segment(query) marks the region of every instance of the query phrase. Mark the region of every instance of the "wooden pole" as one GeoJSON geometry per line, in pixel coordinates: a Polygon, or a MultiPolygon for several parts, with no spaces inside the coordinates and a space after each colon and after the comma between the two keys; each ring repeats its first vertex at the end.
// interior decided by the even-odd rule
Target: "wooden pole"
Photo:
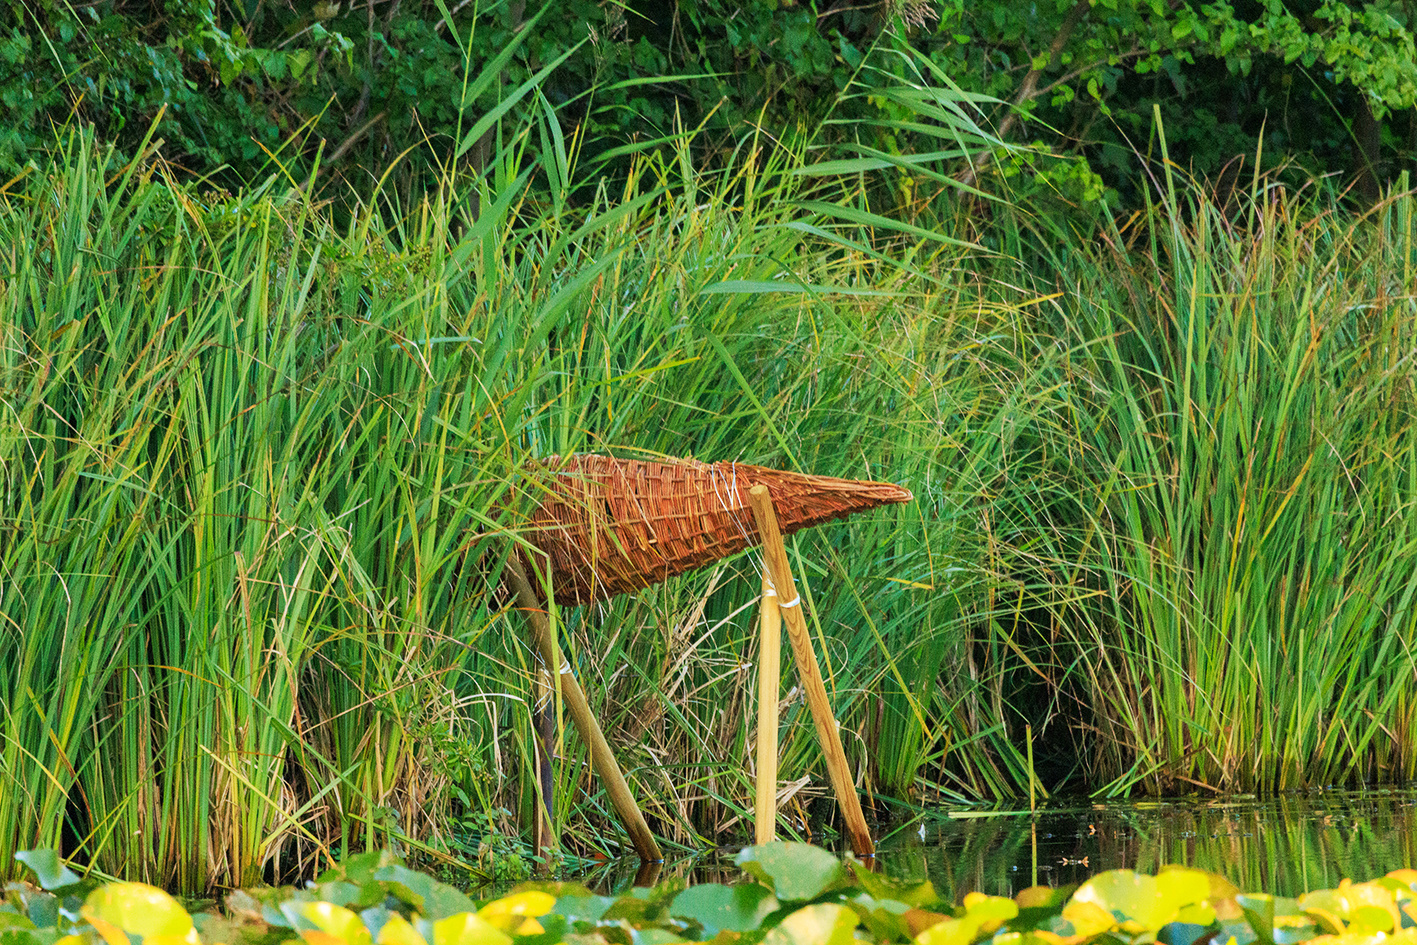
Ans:
{"type": "MultiPolygon", "coordinates": [[[[653,861],[663,859],[662,854],[639,809],[597,721],[591,711],[583,691],[566,664],[561,664],[559,686],[564,704],[590,753],[591,762],[642,860],[653,861]]],[[[519,560],[514,556],[507,561],[506,574],[517,596],[519,605],[528,618],[538,647],[548,666],[558,665],[555,638],[546,611],[519,560]]]]}
{"type": "Polygon", "coordinates": [[[841,809],[853,851],[860,857],[874,856],[874,844],[866,824],[845,756],[838,729],[821,676],[777,521],[769,490],[766,485],[758,484],[749,491],[750,504],[763,542],[764,559],[779,596],[778,602],[818,737],[824,751],[829,777],[841,809]]]}
{"type": "Polygon", "coordinates": [[[755,842],[762,845],[775,839],[780,679],[781,616],[778,600],[770,577],[764,572],[760,621],[759,680],[757,732],[755,831],[755,842]]]}
{"type": "MultiPolygon", "coordinates": [[[[535,671],[533,691],[534,705],[532,714],[534,754],[537,785],[533,834],[534,856],[541,857],[544,851],[558,846],[554,817],[554,787],[553,752],[555,728],[554,721],[554,685],[544,656],[538,655],[538,665],[535,671]]],[[[549,865],[549,861],[543,860],[543,865],[549,865]]]]}

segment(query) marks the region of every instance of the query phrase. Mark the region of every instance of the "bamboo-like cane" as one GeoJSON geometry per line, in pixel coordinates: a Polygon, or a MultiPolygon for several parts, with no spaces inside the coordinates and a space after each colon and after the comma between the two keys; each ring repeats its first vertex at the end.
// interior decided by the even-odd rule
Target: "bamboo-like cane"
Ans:
{"type": "MultiPolygon", "coordinates": [[[[642,860],[653,861],[663,859],[662,854],[638,807],[598,722],[591,711],[583,691],[572,673],[567,669],[559,674],[559,687],[563,701],[589,752],[592,766],[600,778],[613,805],[642,860]]],[[[555,638],[544,607],[519,560],[513,557],[508,560],[505,571],[518,599],[519,605],[529,620],[537,646],[548,666],[558,665],[555,638]]]]}
{"type": "Polygon", "coordinates": [[[760,844],[771,842],[775,838],[780,676],[781,619],[778,598],[768,574],[764,572],[760,620],[759,689],[757,731],[756,801],[755,812],[755,843],[760,844]]]}
{"type": "Polygon", "coordinates": [[[768,487],[759,483],[749,491],[750,504],[763,542],[764,558],[779,596],[778,604],[793,652],[819,741],[823,749],[831,783],[841,809],[852,848],[858,857],[874,856],[875,848],[864,818],[845,756],[838,729],[813,650],[768,487]]]}

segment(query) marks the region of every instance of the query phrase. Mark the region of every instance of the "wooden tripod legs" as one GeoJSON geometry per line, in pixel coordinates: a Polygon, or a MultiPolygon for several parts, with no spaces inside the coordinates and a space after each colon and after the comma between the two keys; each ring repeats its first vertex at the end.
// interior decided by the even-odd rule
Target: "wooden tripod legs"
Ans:
{"type": "Polygon", "coordinates": [[[559,667],[558,684],[564,704],[587,747],[592,764],[642,860],[653,861],[662,859],[662,854],[640,811],[582,690],[568,666],[561,663],[547,613],[518,558],[512,555],[506,565],[507,577],[517,595],[518,603],[530,622],[535,640],[545,667],[559,667]]]}
{"type": "MultiPolygon", "coordinates": [[[[813,648],[768,488],[760,484],[750,489],[749,498],[762,540],[764,559],[776,597],[764,586],[762,626],[763,651],[760,681],[758,784],[756,811],[756,839],[760,844],[772,839],[775,819],[778,634],[785,623],[802,685],[854,854],[861,857],[874,857],[875,848],[863,814],[813,648]]],[[[591,762],[642,860],[661,861],[662,854],[642,815],[580,686],[568,666],[561,663],[548,615],[517,555],[508,559],[505,575],[530,623],[545,668],[558,667],[560,672],[549,674],[590,753],[591,762]]],[[[538,754],[540,779],[548,782],[549,756],[544,744],[538,754]]],[[[538,844],[553,837],[549,822],[537,830],[538,844]]],[[[549,785],[543,784],[543,816],[549,813],[549,785]]]]}
{"type": "Polygon", "coordinates": [[[811,711],[817,735],[825,756],[830,781],[842,812],[852,849],[858,857],[874,856],[875,848],[864,818],[851,774],[846,760],[837,725],[813,650],[768,487],[759,483],[749,491],[750,504],[762,539],[765,563],[777,593],[776,605],[786,626],[801,682],[811,711]]]}
{"type": "Polygon", "coordinates": [[[760,619],[759,692],[757,734],[755,825],[755,844],[769,843],[775,838],[780,674],[781,616],[777,595],[770,577],[764,573],[760,619]]]}

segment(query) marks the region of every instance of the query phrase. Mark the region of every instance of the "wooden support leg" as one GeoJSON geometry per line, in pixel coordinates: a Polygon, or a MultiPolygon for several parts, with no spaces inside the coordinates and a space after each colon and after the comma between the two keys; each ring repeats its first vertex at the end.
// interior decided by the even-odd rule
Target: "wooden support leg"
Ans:
{"type": "Polygon", "coordinates": [[[769,576],[764,573],[760,622],[759,680],[757,735],[755,827],[755,842],[762,845],[775,839],[780,675],[781,616],[778,599],[769,576]]]}
{"type": "MultiPolygon", "coordinates": [[[[642,860],[662,860],[662,854],[639,809],[597,721],[591,711],[583,691],[568,667],[562,666],[558,683],[564,704],[588,749],[592,764],[642,860]]],[[[514,556],[507,561],[506,573],[518,598],[519,605],[528,618],[539,650],[548,666],[559,666],[555,638],[545,609],[518,558],[514,556]]]]}
{"type": "Polygon", "coordinates": [[[642,860],[637,870],[633,883],[634,887],[654,887],[658,883],[664,865],[662,860],[642,860]]]}
{"type": "Polygon", "coordinates": [[[535,801],[534,836],[534,855],[540,857],[548,850],[554,850],[558,845],[554,816],[554,780],[553,761],[555,725],[554,685],[544,657],[538,655],[534,692],[534,705],[532,714],[534,751],[538,792],[535,801]]]}
{"type": "Polygon", "coordinates": [[[845,756],[838,729],[814,653],[768,488],[760,483],[750,490],[749,497],[755,519],[762,538],[764,559],[778,594],[778,603],[813,719],[817,735],[824,751],[829,777],[841,809],[853,851],[860,857],[874,856],[875,848],[864,818],[845,756]]]}

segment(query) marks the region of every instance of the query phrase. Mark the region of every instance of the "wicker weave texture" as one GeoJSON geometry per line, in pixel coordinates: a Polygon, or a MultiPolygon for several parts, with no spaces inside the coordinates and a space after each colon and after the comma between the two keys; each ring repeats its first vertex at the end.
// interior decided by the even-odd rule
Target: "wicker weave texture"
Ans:
{"type": "Polygon", "coordinates": [[[549,558],[556,601],[564,605],[582,604],[643,588],[729,556],[760,542],[747,497],[750,489],[761,482],[769,487],[784,535],[884,504],[910,501],[912,493],[893,484],[797,474],[732,462],[708,464],[691,460],[660,462],[625,460],[591,454],[578,454],[561,461],[554,458],[545,463],[544,474],[530,477],[538,485],[527,539],[549,558]]]}

